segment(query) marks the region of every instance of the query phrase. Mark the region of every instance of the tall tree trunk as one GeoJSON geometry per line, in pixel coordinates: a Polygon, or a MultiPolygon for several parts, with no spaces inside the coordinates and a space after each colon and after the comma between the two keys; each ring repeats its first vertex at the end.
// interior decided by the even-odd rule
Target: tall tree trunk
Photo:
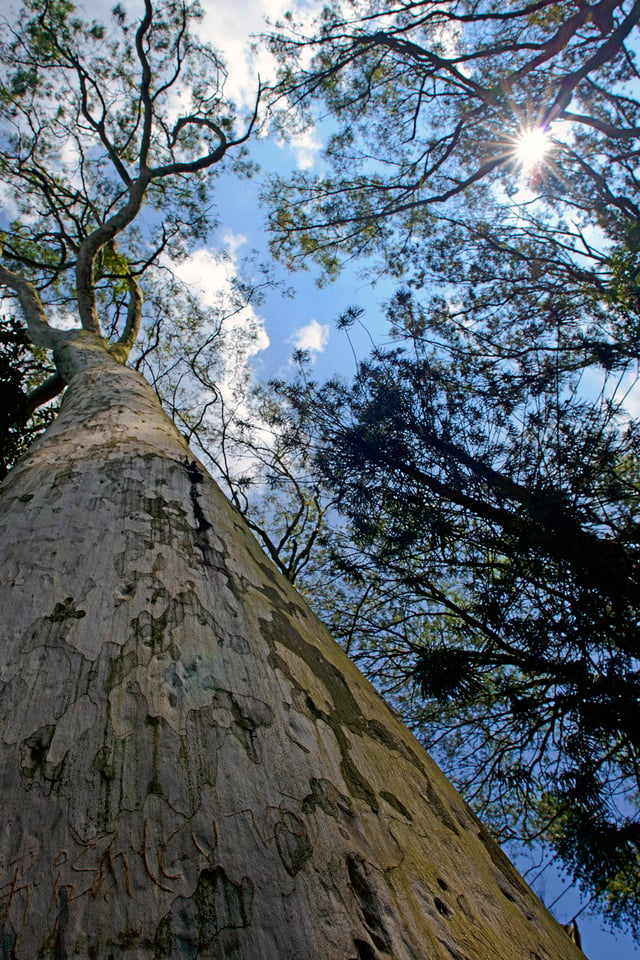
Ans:
{"type": "Polygon", "coordinates": [[[580,956],[432,762],[270,562],[161,410],[150,387],[136,373],[107,358],[74,375],[58,420],[5,479],[0,500],[0,813],[0,958],[230,960],[452,960],[553,960],[580,956]]]}

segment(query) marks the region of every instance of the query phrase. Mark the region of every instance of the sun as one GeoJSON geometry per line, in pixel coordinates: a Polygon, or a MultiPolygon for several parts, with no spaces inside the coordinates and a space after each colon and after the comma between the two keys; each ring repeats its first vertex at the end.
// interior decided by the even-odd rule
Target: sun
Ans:
{"type": "Polygon", "coordinates": [[[519,135],[516,141],[515,150],[516,158],[525,170],[530,170],[543,161],[551,145],[548,131],[543,128],[538,126],[523,130],[519,135]]]}

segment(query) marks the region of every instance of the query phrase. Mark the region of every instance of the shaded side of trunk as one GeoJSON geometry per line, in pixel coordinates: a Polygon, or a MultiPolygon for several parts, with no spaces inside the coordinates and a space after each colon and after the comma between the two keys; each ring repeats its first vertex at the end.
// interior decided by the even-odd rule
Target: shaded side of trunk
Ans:
{"type": "Polygon", "coordinates": [[[72,380],[58,420],[4,481],[0,501],[0,753],[2,821],[0,831],[0,957],[17,959],[232,960],[496,960],[555,960],[580,956],[432,762],[270,562],[161,410],[151,389],[137,374],[114,363],[91,365],[72,380]]]}

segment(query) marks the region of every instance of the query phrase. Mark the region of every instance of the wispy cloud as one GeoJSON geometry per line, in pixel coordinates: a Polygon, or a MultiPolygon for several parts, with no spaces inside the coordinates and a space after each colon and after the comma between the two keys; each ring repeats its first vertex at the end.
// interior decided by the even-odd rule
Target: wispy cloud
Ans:
{"type": "MultiPolygon", "coordinates": [[[[241,114],[254,109],[259,82],[264,86],[275,82],[278,69],[278,61],[260,37],[267,34],[292,6],[291,0],[242,0],[240,14],[238,0],[203,0],[204,16],[200,33],[221,55],[227,67],[228,75],[225,85],[225,94],[238,105],[241,114]]],[[[298,131],[290,131],[286,143],[292,154],[299,169],[309,169],[314,165],[322,144],[315,130],[309,127],[298,131]]],[[[296,18],[299,23],[311,23],[319,12],[314,4],[297,3],[296,18]]]]}

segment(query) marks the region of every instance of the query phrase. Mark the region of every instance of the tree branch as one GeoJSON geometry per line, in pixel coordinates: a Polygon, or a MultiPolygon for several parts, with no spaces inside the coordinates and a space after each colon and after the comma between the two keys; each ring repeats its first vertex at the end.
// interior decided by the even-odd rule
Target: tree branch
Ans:
{"type": "Polygon", "coordinates": [[[135,342],[139,333],[143,302],[143,296],[141,287],[136,278],[132,274],[128,279],[129,298],[126,324],[123,332],[115,345],[119,353],[126,352],[127,357],[135,342]]]}
{"type": "Polygon", "coordinates": [[[58,396],[66,386],[66,381],[57,373],[50,377],[27,395],[24,407],[25,420],[32,415],[38,407],[58,396]]]}
{"type": "Polygon", "coordinates": [[[65,337],[65,332],[57,330],[48,324],[41,299],[35,286],[21,276],[0,265],[0,283],[14,292],[18,299],[32,340],[37,345],[52,349],[65,337]]]}

